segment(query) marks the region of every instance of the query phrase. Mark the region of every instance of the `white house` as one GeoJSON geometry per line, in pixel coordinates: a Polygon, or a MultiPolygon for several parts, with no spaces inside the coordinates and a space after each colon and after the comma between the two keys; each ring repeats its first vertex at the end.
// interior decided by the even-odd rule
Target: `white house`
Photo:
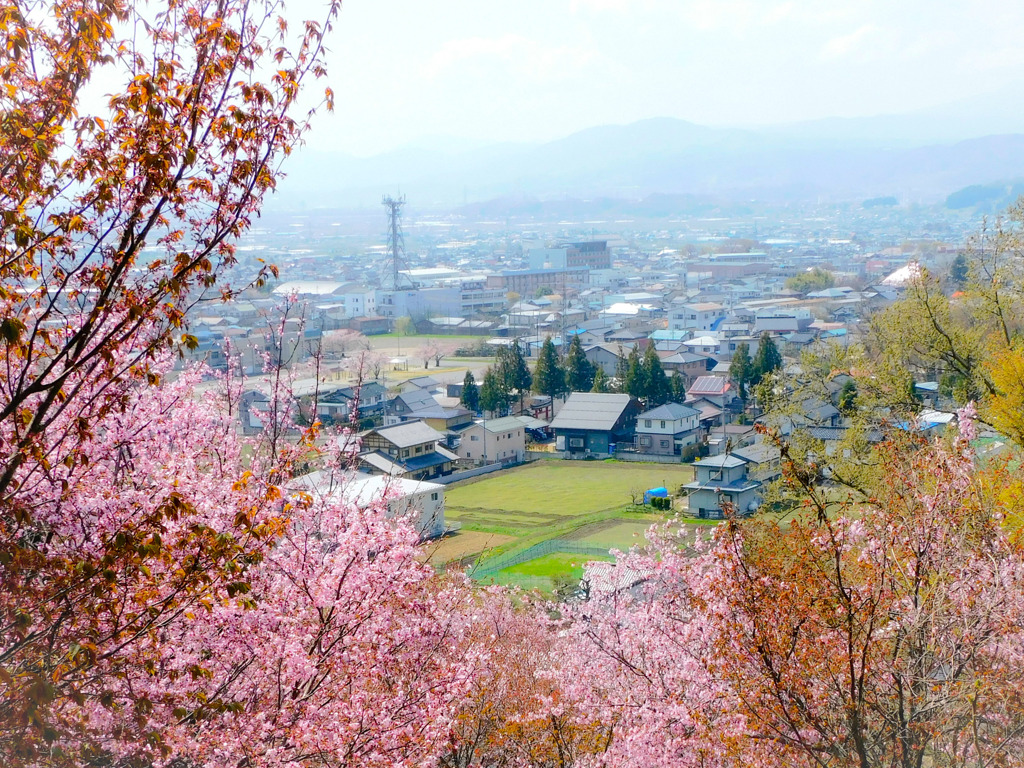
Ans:
{"type": "Polygon", "coordinates": [[[524,425],[518,417],[505,417],[475,423],[462,431],[460,442],[457,452],[460,457],[482,463],[506,462],[507,463],[520,462],[525,458],[526,438],[524,425]]]}
{"type": "Polygon", "coordinates": [[[290,490],[296,493],[304,492],[320,498],[340,500],[362,509],[383,501],[387,504],[387,518],[409,517],[423,541],[443,535],[446,529],[445,515],[444,485],[386,475],[369,475],[351,471],[334,473],[326,471],[317,471],[295,478],[288,486],[290,490]]]}
{"type": "Polygon", "coordinates": [[[722,304],[706,302],[704,303],[684,304],[678,307],[673,307],[669,314],[669,330],[674,331],[688,330],[699,331],[707,331],[714,330],[717,326],[726,316],[726,309],[722,304]]]}
{"type": "Polygon", "coordinates": [[[714,335],[702,335],[682,342],[681,346],[685,351],[705,355],[716,355],[721,354],[722,348],[722,341],[714,335]]]}
{"type": "Polygon", "coordinates": [[[696,443],[699,435],[700,411],[691,407],[676,403],[668,403],[638,415],[635,442],[636,450],[641,453],[660,455],[680,455],[683,447],[696,443]]]}

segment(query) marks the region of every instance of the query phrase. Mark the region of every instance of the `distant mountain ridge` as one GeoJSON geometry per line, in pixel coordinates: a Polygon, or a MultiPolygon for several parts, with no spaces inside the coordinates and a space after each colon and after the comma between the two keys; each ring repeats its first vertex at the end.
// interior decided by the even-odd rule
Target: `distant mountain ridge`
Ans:
{"type": "Polygon", "coordinates": [[[275,205],[317,207],[375,205],[383,192],[402,191],[424,208],[447,207],[500,197],[524,196],[547,200],[570,197],[589,199],[602,197],[638,200],[655,194],[710,196],[732,200],[795,201],[824,199],[851,200],[893,195],[903,202],[940,202],[957,189],[1002,178],[1024,177],[1024,133],[984,136],[955,142],[914,145],[904,138],[885,141],[863,129],[855,139],[839,131],[831,138],[825,126],[805,124],[757,129],[713,128],[671,118],[655,118],[624,125],[599,126],[542,144],[501,144],[456,151],[434,151],[412,147],[371,158],[356,158],[341,154],[305,151],[292,158],[275,205]]]}

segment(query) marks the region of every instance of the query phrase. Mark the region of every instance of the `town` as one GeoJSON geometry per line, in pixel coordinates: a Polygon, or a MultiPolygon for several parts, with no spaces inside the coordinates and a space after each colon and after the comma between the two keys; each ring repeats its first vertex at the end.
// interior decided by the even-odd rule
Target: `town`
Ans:
{"type": "MultiPolygon", "coordinates": [[[[476,576],[549,590],[582,574],[582,563],[643,542],[643,530],[669,511],[697,525],[758,511],[781,476],[780,449],[767,437],[768,427],[813,445],[820,456],[833,456],[863,431],[844,399],[853,396],[850,376],[835,377],[822,394],[799,391],[801,357],[863,346],[873,317],[894,305],[922,272],[947,275],[979,219],[939,208],[902,210],[891,200],[817,210],[805,220],[780,210],[775,225],[765,217],[677,217],[671,228],[638,233],[629,222],[593,222],[586,236],[566,223],[527,221],[519,231],[432,214],[407,223],[402,199],[386,198],[377,218],[379,234],[338,236],[328,213],[291,215],[300,233],[253,233],[243,255],[279,261],[280,278],[224,303],[200,303],[193,316],[194,347],[178,366],[196,361],[246,377],[238,416],[243,434],[259,434],[276,397],[266,362],[287,370],[295,422],[354,428],[358,436],[347,475],[316,473],[295,481],[297,487],[370,499],[386,495],[393,512],[413,515],[435,566],[470,568],[476,576]],[[769,409],[755,396],[757,384],[769,377],[786,392],[784,407],[769,409]],[[919,232],[895,245],[889,227],[898,215],[919,232]],[[560,490],[578,489],[588,501],[570,515],[560,490]],[[592,461],[619,480],[597,493],[592,461]],[[527,509],[494,501],[528,491],[533,504],[527,509]],[[598,235],[597,224],[617,232],[598,235]]],[[[920,375],[911,383],[919,404],[915,428],[926,434],[956,422],[951,387],[920,375]]]]}

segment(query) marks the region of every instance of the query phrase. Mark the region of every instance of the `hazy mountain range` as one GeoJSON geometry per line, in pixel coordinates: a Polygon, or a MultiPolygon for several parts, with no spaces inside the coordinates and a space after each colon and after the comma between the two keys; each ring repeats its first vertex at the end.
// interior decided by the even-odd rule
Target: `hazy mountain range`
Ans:
{"type": "Polygon", "coordinates": [[[539,144],[511,143],[483,146],[442,137],[420,141],[416,146],[370,158],[357,158],[340,153],[304,150],[291,159],[274,207],[342,207],[378,205],[382,193],[402,192],[420,208],[447,207],[504,197],[541,200],[610,198],[633,201],[653,195],[689,195],[735,201],[855,200],[889,194],[904,202],[939,202],[963,186],[1024,177],[1024,119],[1011,109],[1015,99],[981,98],[906,115],[824,120],[757,128],[711,128],[672,118],[656,118],[625,125],[609,125],[587,129],[558,140],[539,144]]]}

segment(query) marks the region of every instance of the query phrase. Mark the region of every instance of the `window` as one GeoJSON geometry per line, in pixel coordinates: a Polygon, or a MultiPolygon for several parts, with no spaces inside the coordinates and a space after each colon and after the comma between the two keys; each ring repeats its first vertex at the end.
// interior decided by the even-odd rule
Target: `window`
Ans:
{"type": "Polygon", "coordinates": [[[574,437],[569,439],[569,444],[570,448],[582,448],[584,445],[584,438],[574,437]]]}
{"type": "Polygon", "coordinates": [[[648,436],[639,436],[639,444],[642,446],[647,447],[651,446],[652,442],[652,438],[648,436]]]}
{"type": "Polygon", "coordinates": [[[666,427],[666,422],[665,420],[661,420],[660,423],[660,428],[663,429],[666,427]]]}
{"type": "Polygon", "coordinates": [[[439,496],[438,492],[433,492],[431,495],[431,499],[432,501],[436,501],[438,500],[439,496]]]}
{"type": "Polygon", "coordinates": [[[645,423],[645,427],[647,428],[651,428],[652,426],[652,420],[646,418],[645,423]]]}
{"type": "Polygon", "coordinates": [[[416,446],[415,449],[415,454],[421,454],[423,450],[423,446],[416,446]]]}
{"type": "Polygon", "coordinates": [[[476,435],[471,435],[470,440],[473,442],[475,442],[479,440],[479,437],[476,435]]]}
{"type": "Polygon", "coordinates": [[[669,441],[667,440],[661,440],[660,443],[661,448],[668,448],[669,446],[669,441]]]}

